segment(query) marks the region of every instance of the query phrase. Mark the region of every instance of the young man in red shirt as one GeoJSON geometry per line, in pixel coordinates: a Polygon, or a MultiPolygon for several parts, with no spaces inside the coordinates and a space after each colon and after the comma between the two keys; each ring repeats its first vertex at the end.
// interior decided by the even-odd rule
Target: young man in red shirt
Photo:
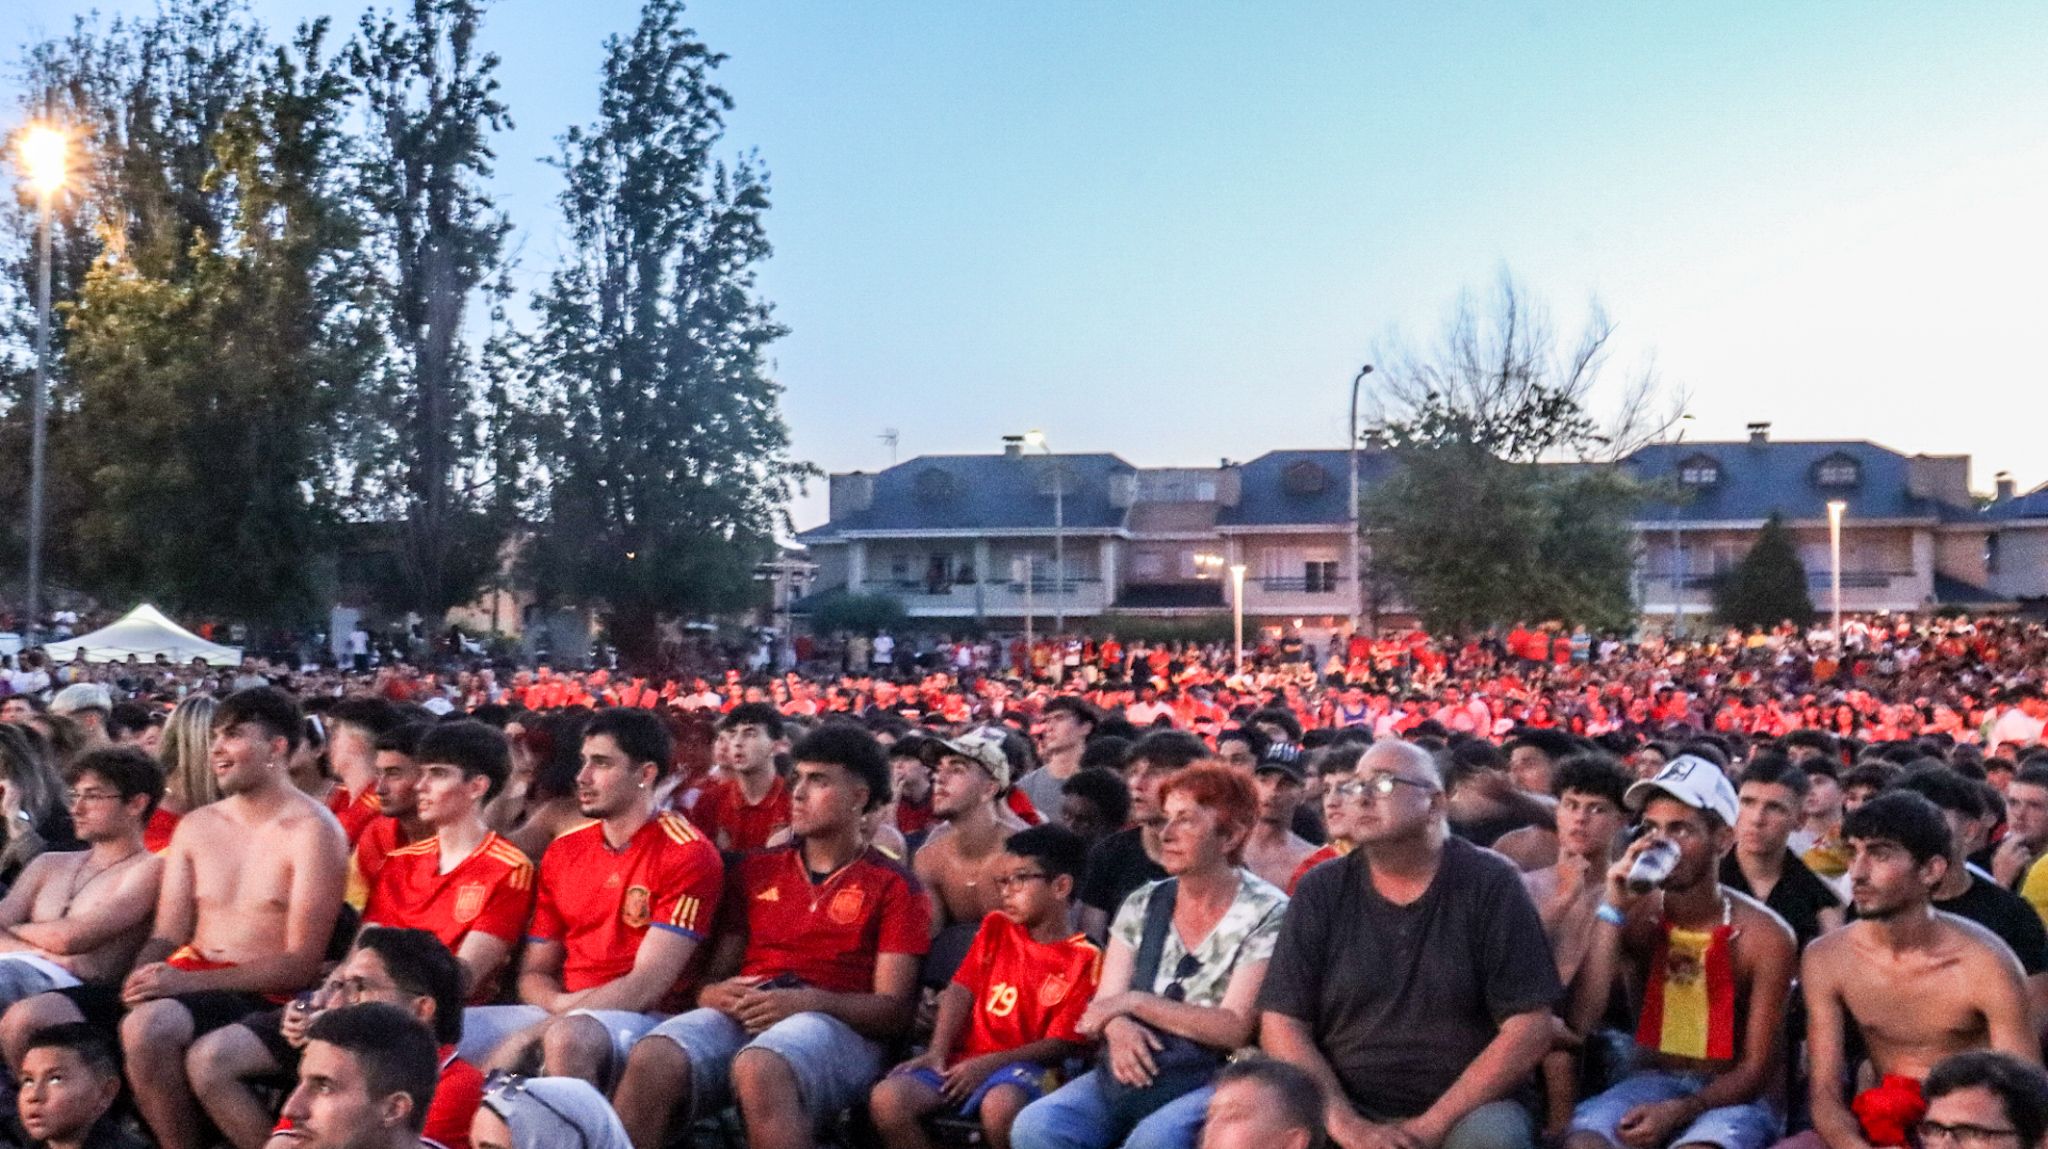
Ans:
{"type": "Polygon", "coordinates": [[[656,1026],[634,1046],[613,1102],[635,1145],[645,1148],[663,1145],[673,1117],[715,1112],[733,1097],[744,1115],[751,1149],[811,1149],[818,1124],[864,1097],[882,1072],[883,1043],[903,1034],[913,1019],[919,958],[928,950],[930,908],[913,876],[863,843],[863,815],[889,802],[891,775],[881,747],[863,728],[831,722],[795,745],[791,824],[795,844],[754,854],[740,863],[730,897],[732,930],[722,934],[711,969],[725,977],[704,986],[696,1009],[656,1026]]]}
{"type": "Polygon", "coordinates": [[[366,904],[386,859],[392,851],[427,838],[431,833],[417,817],[415,792],[420,774],[416,754],[419,742],[430,727],[426,723],[408,722],[380,735],[375,743],[373,792],[379,813],[355,839],[351,858],[346,901],[359,912],[366,904]]]}
{"type": "Polygon", "coordinates": [[[1046,1093],[1057,1065],[1086,1051],[1089,1043],[1076,1029],[1100,981],[1101,949],[1070,928],[1071,900],[1086,861],[1086,846],[1071,830],[1046,824],[1012,835],[992,865],[989,879],[999,892],[1001,909],[986,916],[972,945],[940,1000],[932,1041],[927,1052],[902,1064],[870,1094],[870,1113],[888,1149],[931,1149],[921,1121],[929,1113],[950,1108],[980,1119],[990,1149],[1009,1149],[1009,1129],[1020,1109],[1046,1093]]]}
{"type": "Polygon", "coordinates": [[[329,765],[337,780],[324,801],[340,822],[351,850],[382,811],[376,793],[376,740],[404,723],[404,714],[392,703],[370,695],[340,699],[324,715],[329,730],[327,752],[329,765]]]}
{"type": "Polygon", "coordinates": [[[546,1075],[580,1077],[600,1085],[615,1072],[630,1044],[689,996],[698,949],[712,924],[725,879],[722,860],[710,840],[679,815],[656,812],[654,795],[673,758],[670,734],[656,713],[610,708],[596,714],[585,731],[576,786],[580,812],[595,821],[557,837],[540,865],[537,900],[518,982],[519,1005],[474,1007],[466,1011],[462,1053],[491,1067],[524,1072],[537,1060],[546,1075]]]}
{"type": "Polygon", "coordinates": [[[382,868],[365,908],[364,923],[427,930],[454,953],[463,967],[468,1001],[482,1004],[495,999],[500,974],[525,930],[534,899],[534,867],[521,850],[487,828],[480,811],[504,784],[510,771],[509,749],[502,733],[484,723],[464,720],[428,728],[416,746],[418,779],[408,799],[430,837],[392,852],[382,868]]]}
{"type": "Polygon", "coordinates": [[[782,715],[768,702],[748,702],[734,708],[719,721],[717,734],[725,774],[707,785],[691,811],[692,818],[722,852],[743,853],[764,848],[775,835],[790,824],[790,790],[776,770],[776,754],[788,751],[782,715]]]}

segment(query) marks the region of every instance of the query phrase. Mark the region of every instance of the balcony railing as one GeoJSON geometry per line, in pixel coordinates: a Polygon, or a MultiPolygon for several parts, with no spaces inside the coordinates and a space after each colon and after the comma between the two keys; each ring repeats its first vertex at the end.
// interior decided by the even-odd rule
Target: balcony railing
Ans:
{"type": "MultiPolygon", "coordinates": [[[[1895,580],[1917,578],[1916,571],[1843,571],[1841,577],[1841,584],[1844,589],[1879,590],[1888,589],[1895,580]]],[[[1710,590],[1722,576],[1714,573],[1699,574],[1689,573],[1682,577],[1682,585],[1689,590],[1710,590]]],[[[1807,585],[1809,589],[1827,590],[1832,586],[1830,571],[1807,572],[1807,585]]],[[[1669,572],[1648,574],[1643,577],[1644,585],[1651,588],[1669,588],[1673,578],[1669,572]]]]}
{"type": "Polygon", "coordinates": [[[1289,593],[1336,594],[1339,588],[1334,581],[1325,579],[1311,580],[1302,576],[1272,576],[1252,580],[1260,590],[1270,593],[1289,593]]]}

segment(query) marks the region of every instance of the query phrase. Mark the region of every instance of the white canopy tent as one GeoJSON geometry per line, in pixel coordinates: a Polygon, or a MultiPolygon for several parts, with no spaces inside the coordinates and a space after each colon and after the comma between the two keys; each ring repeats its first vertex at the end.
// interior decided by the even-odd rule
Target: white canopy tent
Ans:
{"type": "Polygon", "coordinates": [[[242,650],[212,643],[180,627],[150,604],[141,604],[114,623],[83,636],[47,644],[44,648],[54,665],[73,661],[82,650],[88,662],[123,662],[132,655],[147,663],[162,654],[175,664],[185,664],[197,657],[214,666],[238,666],[242,660],[242,650]]]}

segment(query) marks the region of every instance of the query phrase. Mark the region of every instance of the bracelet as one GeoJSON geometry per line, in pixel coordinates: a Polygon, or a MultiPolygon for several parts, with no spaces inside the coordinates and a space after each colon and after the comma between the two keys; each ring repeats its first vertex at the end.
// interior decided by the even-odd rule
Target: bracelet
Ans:
{"type": "Polygon", "coordinates": [[[1625,925],[1625,915],[1616,907],[1609,903],[1602,901],[1597,907],[1595,915],[1596,919],[1607,923],[1619,928],[1625,925]]]}

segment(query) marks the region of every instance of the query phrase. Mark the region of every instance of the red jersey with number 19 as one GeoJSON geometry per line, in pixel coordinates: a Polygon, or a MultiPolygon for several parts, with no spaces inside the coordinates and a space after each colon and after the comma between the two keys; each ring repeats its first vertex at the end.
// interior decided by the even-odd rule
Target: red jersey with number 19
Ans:
{"type": "Polygon", "coordinates": [[[1054,1039],[1087,1044],[1076,1027],[1096,991],[1100,976],[1101,950],[1081,934],[1051,943],[1035,941],[1024,927],[1000,912],[987,915],[952,981],[973,993],[974,1005],[966,1035],[954,1053],[953,1062],[990,1053],[1012,1050],[1037,1041],[1054,1039]]]}
{"type": "MultiPolygon", "coordinates": [[[[663,812],[640,828],[622,850],[611,849],[598,821],[560,835],[547,849],[540,866],[538,896],[528,939],[563,943],[567,951],[562,972],[564,989],[575,992],[614,981],[629,971],[649,927],[671,930],[700,941],[708,934],[724,884],[724,863],[713,844],[683,817],[663,812]]],[[[705,955],[702,948],[685,976],[671,992],[670,1004],[683,1002],[705,955]]]]}
{"type": "Polygon", "coordinates": [[[757,852],[741,862],[733,898],[744,899],[748,937],[741,975],[768,978],[789,974],[816,988],[845,993],[873,993],[876,958],[883,953],[923,956],[929,949],[930,905],[914,875],[871,848],[831,875],[815,881],[805,868],[799,847],[793,845],[757,852]]]}
{"type": "MultiPolygon", "coordinates": [[[[470,932],[480,932],[518,946],[534,899],[534,868],[522,851],[494,832],[445,874],[441,872],[441,850],[438,836],[391,851],[384,861],[363,913],[364,924],[423,929],[433,934],[453,953],[470,932]]],[[[497,986],[482,983],[472,989],[472,1003],[488,1003],[497,986]]]]}

